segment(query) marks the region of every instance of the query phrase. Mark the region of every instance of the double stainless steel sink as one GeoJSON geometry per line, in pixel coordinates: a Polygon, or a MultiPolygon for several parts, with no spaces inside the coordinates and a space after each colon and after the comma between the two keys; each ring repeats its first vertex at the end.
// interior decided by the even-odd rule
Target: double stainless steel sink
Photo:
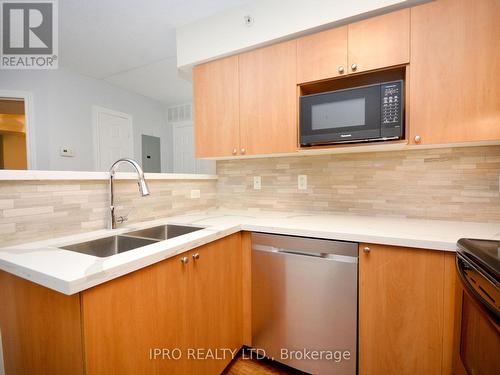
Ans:
{"type": "Polygon", "coordinates": [[[180,236],[189,233],[203,229],[204,228],[199,227],[187,226],[169,224],[167,225],[163,225],[125,233],[126,236],[129,236],[145,238],[159,240],[165,240],[180,236]]]}
{"type": "Polygon", "coordinates": [[[99,257],[107,257],[135,249],[161,241],[169,239],[203,229],[202,227],[169,224],[128,232],[121,235],[117,235],[84,242],[61,247],[62,249],[99,257]]]}

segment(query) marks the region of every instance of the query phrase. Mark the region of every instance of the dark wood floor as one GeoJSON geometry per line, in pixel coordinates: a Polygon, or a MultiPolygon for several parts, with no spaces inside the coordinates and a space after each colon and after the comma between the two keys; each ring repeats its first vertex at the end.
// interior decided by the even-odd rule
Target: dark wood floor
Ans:
{"type": "Polygon", "coordinates": [[[264,360],[252,358],[248,355],[245,356],[241,353],[224,371],[221,375],[274,375],[278,374],[287,375],[307,375],[306,373],[292,369],[269,360],[265,359],[264,360]]]}

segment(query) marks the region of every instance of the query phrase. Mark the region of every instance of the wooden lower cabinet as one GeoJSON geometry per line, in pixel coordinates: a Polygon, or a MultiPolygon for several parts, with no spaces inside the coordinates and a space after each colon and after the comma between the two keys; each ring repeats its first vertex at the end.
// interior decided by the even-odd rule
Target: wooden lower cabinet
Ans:
{"type": "MultiPolygon", "coordinates": [[[[226,237],[71,296],[64,295],[0,271],[0,318],[6,374],[92,374],[189,374],[218,375],[232,359],[229,350],[237,351],[243,344],[251,345],[250,298],[250,233],[243,232],[226,237]],[[182,256],[189,259],[187,265],[181,262],[182,256]]],[[[456,291],[455,254],[439,251],[366,244],[360,244],[359,273],[359,375],[452,374],[456,291]]]]}
{"type": "Polygon", "coordinates": [[[79,295],[68,296],[30,282],[6,272],[0,270],[0,327],[5,375],[84,375],[81,329],[80,302],[79,295]]]}
{"type": "MultiPolygon", "coordinates": [[[[241,237],[238,233],[224,243],[212,243],[192,252],[192,254],[198,254],[199,259],[193,262],[189,290],[189,302],[188,311],[192,318],[188,323],[186,335],[190,338],[188,344],[190,348],[212,349],[215,353],[220,349],[229,349],[236,353],[241,347],[243,343],[242,264],[242,252],[235,249],[241,249],[241,237]]],[[[232,358],[228,357],[223,360],[195,360],[190,361],[190,374],[220,374],[232,358]]]]}
{"type": "Polygon", "coordinates": [[[243,335],[241,235],[238,233],[130,274],[110,282],[82,292],[83,330],[88,374],[219,374],[230,361],[230,356],[220,360],[193,359],[193,357],[208,355],[210,349],[221,357],[223,348],[238,350],[242,345],[243,335]],[[163,350],[165,354],[154,358],[154,348],[163,350]],[[188,257],[188,264],[181,263],[181,257],[188,257]],[[181,354],[179,359],[172,358],[181,354]]]}
{"type": "Polygon", "coordinates": [[[368,375],[378,375],[451,374],[453,325],[454,285],[454,253],[379,245],[361,244],[359,262],[359,374],[368,375]],[[367,247],[369,252],[363,251],[367,247]]]}
{"type": "Polygon", "coordinates": [[[150,355],[150,348],[170,349],[179,348],[184,349],[189,342],[187,334],[188,322],[185,316],[188,306],[188,289],[189,264],[183,266],[179,260],[182,255],[153,265],[104,284],[82,292],[83,331],[86,359],[86,369],[88,374],[156,374],[162,369],[172,374],[186,372],[189,364],[185,358],[177,361],[169,360],[151,360],[150,355]]]}
{"type": "Polygon", "coordinates": [[[248,297],[248,285],[243,283],[245,262],[249,262],[249,251],[242,251],[242,240],[247,234],[237,233],[110,281],[72,296],[66,296],[4,272],[0,272],[0,326],[2,334],[6,375],[19,374],[87,374],[92,375],[109,374],[186,374],[215,375],[220,373],[231,360],[229,349],[236,351],[242,346],[244,338],[243,299],[248,297]],[[181,257],[188,257],[188,264],[181,263],[181,257]]]}

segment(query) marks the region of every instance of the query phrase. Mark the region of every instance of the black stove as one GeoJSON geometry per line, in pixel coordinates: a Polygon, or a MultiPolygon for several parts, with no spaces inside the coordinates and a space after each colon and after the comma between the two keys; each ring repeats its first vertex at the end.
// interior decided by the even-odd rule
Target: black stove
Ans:
{"type": "Polygon", "coordinates": [[[457,270],[464,284],[467,288],[476,298],[491,314],[497,321],[500,320],[500,241],[494,240],[467,239],[462,238],[457,243],[457,270]]]}

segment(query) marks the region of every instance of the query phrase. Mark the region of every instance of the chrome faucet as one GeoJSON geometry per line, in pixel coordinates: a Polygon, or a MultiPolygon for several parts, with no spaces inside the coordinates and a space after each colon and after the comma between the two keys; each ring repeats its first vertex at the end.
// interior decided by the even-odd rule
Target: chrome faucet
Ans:
{"type": "Polygon", "coordinates": [[[142,169],[139,164],[135,161],[131,159],[127,158],[123,158],[116,161],[111,167],[109,172],[110,174],[110,224],[111,229],[115,229],[117,222],[121,223],[127,220],[127,218],[122,217],[117,220],[115,216],[114,197],[114,185],[113,187],[114,176],[119,165],[123,163],[128,163],[132,165],[136,171],[138,176],[138,185],[141,196],[148,196],[150,193],[144,177],[144,173],[142,169]]]}

